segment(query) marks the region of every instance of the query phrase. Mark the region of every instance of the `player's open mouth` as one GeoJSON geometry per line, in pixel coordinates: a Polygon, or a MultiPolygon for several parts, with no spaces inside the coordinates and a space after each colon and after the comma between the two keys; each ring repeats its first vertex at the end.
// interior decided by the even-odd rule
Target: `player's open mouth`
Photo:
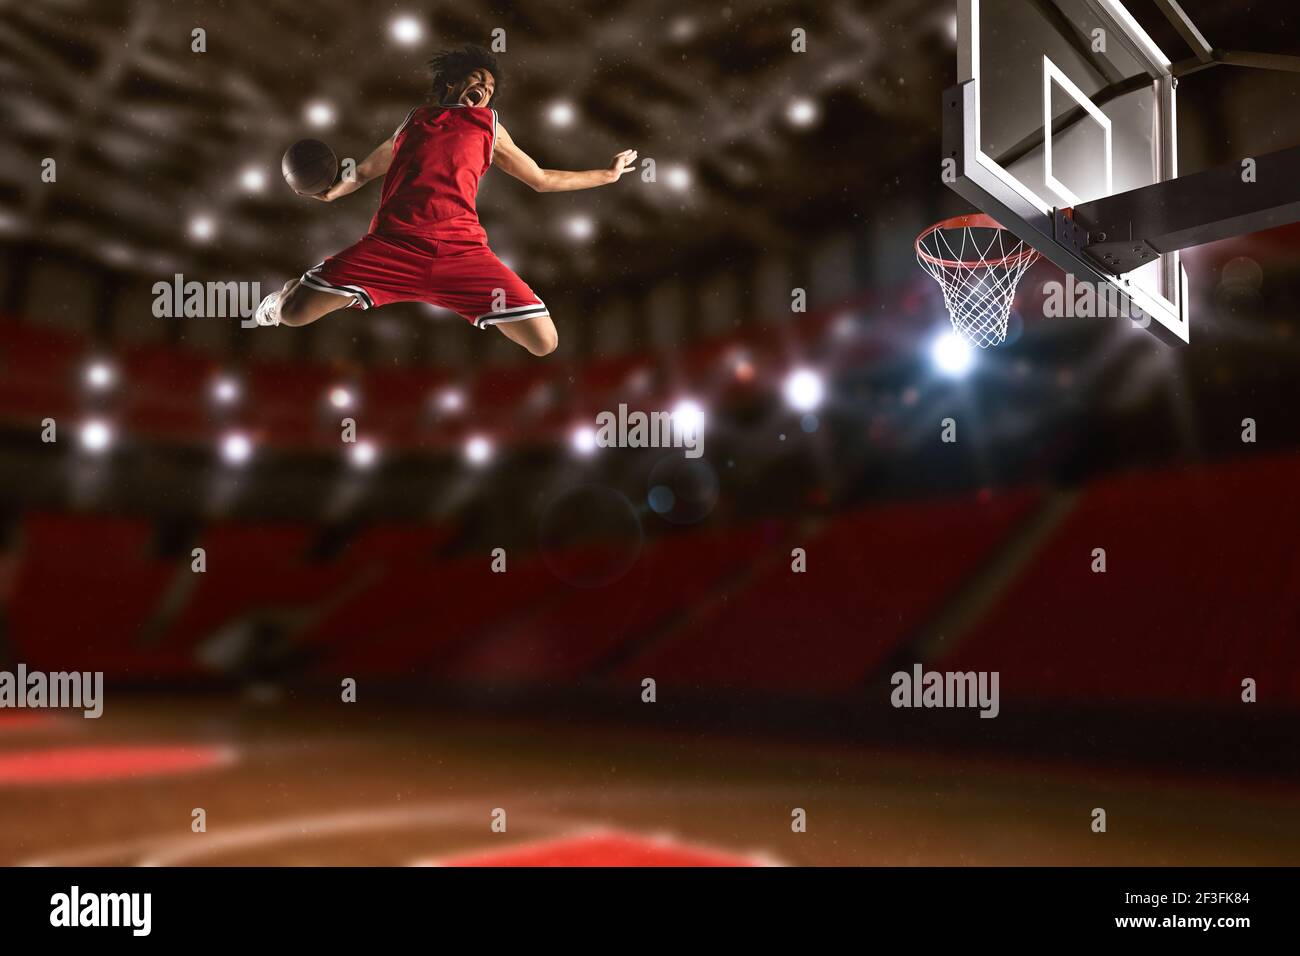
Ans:
{"type": "Polygon", "coordinates": [[[472,106],[477,106],[483,99],[485,95],[485,90],[481,87],[471,87],[466,90],[462,97],[466,104],[472,106]]]}

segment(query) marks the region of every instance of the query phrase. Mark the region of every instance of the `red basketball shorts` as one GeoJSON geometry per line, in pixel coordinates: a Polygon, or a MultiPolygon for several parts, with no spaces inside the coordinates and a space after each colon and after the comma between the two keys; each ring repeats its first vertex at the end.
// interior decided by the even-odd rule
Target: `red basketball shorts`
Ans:
{"type": "Polygon", "coordinates": [[[480,328],[547,315],[547,307],[532,290],[483,243],[405,239],[368,233],[358,242],[302,274],[302,285],[315,290],[351,297],[351,306],[367,309],[401,301],[420,301],[455,311],[480,328]]]}

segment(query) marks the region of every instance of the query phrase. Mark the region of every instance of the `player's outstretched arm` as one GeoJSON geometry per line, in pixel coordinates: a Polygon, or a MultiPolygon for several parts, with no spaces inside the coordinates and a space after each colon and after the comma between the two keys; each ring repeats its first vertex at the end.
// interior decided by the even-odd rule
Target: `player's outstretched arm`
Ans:
{"type": "Polygon", "coordinates": [[[498,124],[493,160],[503,171],[539,192],[571,191],[591,188],[617,182],[622,175],[634,169],[637,156],[636,150],[624,150],[616,154],[607,168],[578,171],[543,169],[526,153],[515,144],[504,126],[498,124]]]}
{"type": "Polygon", "coordinates": [[[391,165],[394,149],[395,136],[386,140],[373,150],[356,168],[355,180],[347,181],[340,177],[333,185],[323,192],[310,197],[323,201],[329,202],[355,191],[374,179],[384,176],[391,165]]]}

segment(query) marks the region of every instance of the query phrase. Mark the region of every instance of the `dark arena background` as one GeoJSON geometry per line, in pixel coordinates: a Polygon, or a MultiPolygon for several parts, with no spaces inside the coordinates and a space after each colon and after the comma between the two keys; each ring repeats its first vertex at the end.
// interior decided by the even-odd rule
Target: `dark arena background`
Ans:
{"type": "MultiPolygon", "coordinates": [[[[1061,270],[1040,260],[1022,280],[1004,345],[955,351],[941,289],[917,264],[912,241],[927,224],[970,210],[941,180],[941,92],[955,83],[957,17],[947,1],[348,3],[43,0],[0,7],[0,670],[103,674],[97,719],[74,707],[0,707],[0,863],[15,865],[439,865],[1118,866],[1293,865],[1300,859],[1300,495],[1300,228],[1285,226],[1187,250],[1192,342],[1171,348],[1127,320],[1049,317],[1044,306],[1061,270]],[[381,184],[327,205],[295,196],[277,166],[288,144],[312,136],[359,160],[425,99],[429,55],[468,42],[496,46],[506,77],[494,106],[517,144],[550,169],[602,169],[620,148],[639,150],[637,170],[598,190],[540,195],[495,169],[484,176],[478,206],[493,249],[546,300],[559,330],[559,349],[541,359],[449,312],[417,303],[337,312],[306,328],[256,327],[248,318],[260,297],[365,234],[381,184]],[[626,406],[697,428],[703,447],[605,447],[596,417],[626,406]],[[991,702],[898,707],[897,679],[934,671],[996,675],[991,702]],[[184,283],[204,283],[200,306],[186,312],[184,283]]],[[[1225,68],[1186,76],[1179,87],[1180,166],[1189,173],[1300,143],[1300,73],[1225,68]]],[[[1300,19],[1291,3],[1182,3],[1217,46],[1285,54],[1300,51],[1300,19]]],[[[1133,2],[1163,48],[1187,49],[1153,2],[1133,2]]]]}

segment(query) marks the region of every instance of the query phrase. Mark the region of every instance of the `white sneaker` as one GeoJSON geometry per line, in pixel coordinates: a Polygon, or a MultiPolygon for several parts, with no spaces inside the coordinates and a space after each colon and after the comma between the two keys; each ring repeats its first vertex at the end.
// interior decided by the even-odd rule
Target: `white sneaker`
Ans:
{"type": "Polygon", "coordinates": [[[280,325],[279,310],[279,304],[280,292],[277,291],[269,294],[263,299],[255,311],[254,318],[255,323],[260,326],[276,326],[280,325]]]}

